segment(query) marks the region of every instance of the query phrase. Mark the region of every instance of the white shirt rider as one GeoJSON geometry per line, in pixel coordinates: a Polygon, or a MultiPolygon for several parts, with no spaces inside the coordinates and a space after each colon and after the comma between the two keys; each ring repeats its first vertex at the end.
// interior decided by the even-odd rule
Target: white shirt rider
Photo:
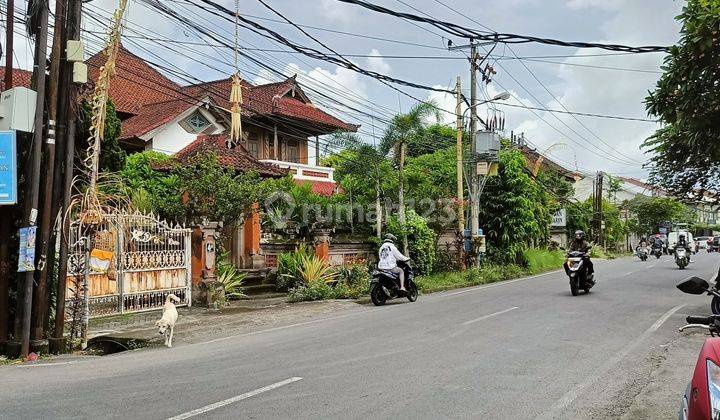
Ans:
{"type": "Polygon", "coordinates": [[[392,272],[398,275],[400,282],[400,290],[405,290],[404,283],[404,270],[397,266],[397,261],[407,261],[410,259],[401,253],[394,244],[395,236],[391,234],[387,234],[384,241],[379,250],[379,256],[378,269],[392,272]]]}

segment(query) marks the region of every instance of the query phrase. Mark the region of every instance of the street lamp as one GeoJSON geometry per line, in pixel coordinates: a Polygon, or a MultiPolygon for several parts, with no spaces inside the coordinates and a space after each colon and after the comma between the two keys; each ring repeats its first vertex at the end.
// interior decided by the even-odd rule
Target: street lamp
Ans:
{"type": "MultiPolygon", "coordinates": [[[[492,98],[478,103],[477,105],[481,105],[492,102],[508,100],[511,96],[510,92],[505,91],[498,94],[492,98]]],[[[464,98],[466,103],[468,106],[461,116],[464,121],[467,112],[472,108],[468,100],[464,98]]],[[[480,120],[483,124],[487,127],[484,121],[480,120]]]]}

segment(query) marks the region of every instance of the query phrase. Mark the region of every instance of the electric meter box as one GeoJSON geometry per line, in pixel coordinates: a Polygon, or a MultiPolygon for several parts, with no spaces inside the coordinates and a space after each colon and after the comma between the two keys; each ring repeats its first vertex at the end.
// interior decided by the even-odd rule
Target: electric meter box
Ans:
{"type": "Polygon", "coordinates": [[[491,131],[478,131],[475,136],[476,148],[477,154],[497,155],[501,148],[500,136],[496,133],[491,131]]]}
{"type": "Polygon", "coordinates": [[[34,122],[36,103],[36,92],[30,89],[23,87],[16,87],[2,92],[0,99],[0,131],[6,131],[13,130],[27,132],[34,132],[34,122]]]}

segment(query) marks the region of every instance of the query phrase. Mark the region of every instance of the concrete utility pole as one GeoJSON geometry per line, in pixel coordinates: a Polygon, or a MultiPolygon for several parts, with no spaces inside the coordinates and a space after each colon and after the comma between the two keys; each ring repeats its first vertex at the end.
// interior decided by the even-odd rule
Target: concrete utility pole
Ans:
{"type": "Polygon", "coordinates": [[[471,39],[471,55],[470,59],[471,65],[471,93],[470,116],[471,155],[473,164],[470,173],[471,179],[470,204],[471,208],[470,223],[471,236],[474,238],[478,235],[479,227],[479,180],[476,169],[477,146],[476,142],[474,138],[477,132],[477,84],[476,80],[477,64],[477,44],[471,39]]]}
{"type": "MultiPolygon", "coordinates": [[[[73,174],[75,135],[75,126],[77,115],[77,89],[72,80],[73,63],[65,60],[62,75],[63,88],[59,100],[60,110],[65,110],[58,128],[58,136],[64,145],[64,154],[60,155],[56,163],[63,161],[64,170],[62,180],[59,176],[60,172],[56,172],[56,185],[60,184],[60,194],[57,200],[62,203],[61,210],[60,249],[59,253],[56,301],[56,310],[54,335],[50,342],[52,351],[60,353],[65,349],[64,334],[67,267],[69,250],[68,248],[70,220],[65,217],[71,201],[71,193],[73,174]]],[[[69,39],[80,40],[80,28],[82,4],[82,0],[69,0],[66,27],[66,35],[63,39],[65,46],[69,39]]]]}
{"type": "MultiPolygon", "coordinates": [[[[58,95],[60,84],[60,70],[62,47],[62,33],[65,27],[65,19],[66,3],[61,0],[55,0],[55,16],[48,89],[48,128],[45,140],[45,170],[43,200],[38,238],[39,238],[39,254],[37,264],[37,286],[34,298],[35,315],[33,319],[31,336],[33,340],[42,340],[44,336],[45,323],[46,316],[49,312],[49,296],[47,288],[47,282],[49,267],[47,263],[54,260],[49,257],[52,226],[54,219],[52,212],[53,204],[53,191],[55,171],[56,127],[58,112],[58,95]]],[[[53,246],[52,252],[56,251],[53,246]]]]}
{"type": "MultiPolygon", "coordinates": [[[[45,89],[46,76],[45,76],[48,23],[48,3],[43,1],[39,11],[39,26],[36,31],[34,75],[37,93],[33,140],[30,156],[31,167],[29,183],[25,198],[26,202],[23,223],[24,227],[35,226],[38,211],[41,164],[41,148],[44,129],[45,89]]],[[[29,354],[32,310],[34,278],[34,271],[28,271],[21,277],[24,281],[22,321],[20,335],[22,339],[21,346],[21,357],[25,357],[29,354]]]]}
{"type": "MultiPolygon", "coordinates": [[[[404,169],[406,150],[407,143],[404,138],[399,146],[399,187],[398,191],[399,209],[399,221],[402,227],[406,225],[406,215],[404,199],[404,169]]],[[[402,236],[403,248],[403,255],[409,255],[407,235],[405,232],[402,236]]]]}
{"type": "MultiPolygon", "coordinates": [[[[8,324],[10,313],[9,287],[10,267],[9,252],[11,233],[11,220],[14,220],[14,206],[0,206],[0,237],[0,345],[8,340],[8,324]]],[[[5,62],[4,89],[11,89],[13,82],[13,46],[14,0],[7,0],[6,37],[5,52],[5,62]]]]}
{"type": "Polygon", "coordinates": [[[462,139],[463,135],[462,130],[463,126],[462,121],[461,96],[461,77],[457,75],[456,88],[456,115],[457,119],[456,126],[457,130],[456,153],[457,188],[458,208],[458,228],[461,234],[464,232],[464,199],[463,176],[463,148],[462,139]]]}

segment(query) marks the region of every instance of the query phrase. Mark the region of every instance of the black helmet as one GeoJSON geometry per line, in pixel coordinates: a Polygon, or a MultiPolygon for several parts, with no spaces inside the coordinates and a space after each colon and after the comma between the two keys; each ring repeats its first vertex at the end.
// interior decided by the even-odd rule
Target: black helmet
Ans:
{"type": "Polygon", "coordinates": [[[398,240],[397,239],[395,235],[389,233],[384,236],[384,241],[393,243],[398,240]]]}
{"type": "Polygon", "coordinates": [[[582,230],[576,230],[575,233],[575,237],[578,239],[584,239],[585,234],[584,233],[582,230]]]}

